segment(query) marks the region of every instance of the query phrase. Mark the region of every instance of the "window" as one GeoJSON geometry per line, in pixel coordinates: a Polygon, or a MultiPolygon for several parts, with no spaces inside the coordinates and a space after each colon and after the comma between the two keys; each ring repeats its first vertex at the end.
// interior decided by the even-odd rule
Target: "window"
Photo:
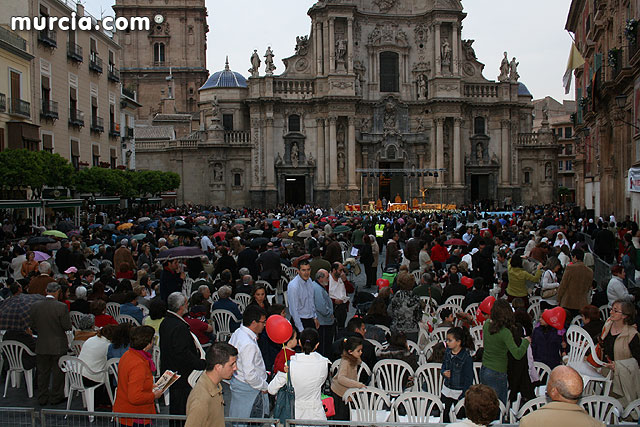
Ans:
{"type": "Polygon", "coordinates": [[[558,170],[561,171],[563,170],[563,161],[558,161],[558,170]]]}
{"type": "Polygon", "coordinates": [[[164,43],[155,43],[154,46],[154,63],[157,65],[163,65],[165,61],[165,48],[164,43]]]}
{"type": "Polygon", "coordinates": [[[116,151],[115,149],[111,149],[110,152],[110,167],[113,169],[115,169],[117,165],[117,156],[116,151]]]}
{"type": "Polygon", "coordinates": [[[380,55],[380,92],[399,92],[399,55],[394,52],[382,52],[380,55]]]}
{"type": "Polygon", "coordinates": [[[49,153],[53,153],[53,135],[51,134],[44,134],[44,132],[41,136],[42,144],[42,151],[44,151],[49,153]]]}
{"type": "Polygon", "coordinates": [[[572,162],[571,160],[567,160],[565,163],[565,170],[568,171],[572,171],[572,162]]]}
{"type": "Polygon", "coordinates": [[[289,132],[300,132],[301,128],[301,124],[300,117],[299,115],[293,114],[288,117],[288,126],[289,132]]]}
{"type": "Polygon", "coordinates": [[[555,132],[558,138],[562,138],[563,132],[562,133],[562,128],[558,128],[554,130],[556,131],[555,132]]]}
{"type": "Polygon", "coordinates": [[[234,186],[238,187],[242,185],[242,181],[241,174],[239,173],[235,173],[234,176],[234,186]]]}
{"type": "Polygon", "coordinates": [[[485,133],[485,121],[484,117],[476,117],[474,120],[474,134],[479,135],[484,135],[485,133]]]}
{"type": "Polygon", "coordinates": [[[564,131],[565,133],[565,138],[572,138],[572,128],[570,127],[566,127],[564,131]]]}
{"type": "Polygon", "coordinates": [[[530,172],[526,171],[524,173],[524,182],[525,184],[529,184],[531,183],[530,176],[530,172]]]}
{"type": "Polygon", "coordinates": [[[232,131],[234,130],[233,121],[233,114],[223,114],[223,127],[225,131],[232,131]]]}
{"type": "Polygon", "coordinates": [[[93,145],[92,148],[92,164],[95,168],[96,167],[100,166],[100,161],[99,146],[97,145],[93,145]]]}
{"type": "Polygon", "coordinates": [[[573,153],[572,147],[574,147],[570,144],[567,144],[565,147],[565,155],[572,155],[573,153]]]}
{"type": "Polygon", "coordinates": [[[71,162],[74,168],[77,170],[79,169],[79,141],[77,140],[72,140],[70,141],[71,151],[71,162]]]}

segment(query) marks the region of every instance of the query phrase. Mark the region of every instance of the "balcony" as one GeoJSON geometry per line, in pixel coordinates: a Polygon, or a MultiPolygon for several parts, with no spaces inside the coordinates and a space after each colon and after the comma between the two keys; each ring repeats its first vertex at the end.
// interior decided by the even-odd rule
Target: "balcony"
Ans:
{"type": "Polygon", "coordinates": [[[630,41],[629,44],[629,59],[630,63],[635,63],[640,57],[640,25],[636,25],[636,32],[635,41],[630,41]]]}
{"type": "Polygon", "coordinates": [[[50,30],[41,30],[38,34],[38,41],[44,45],[51,48],[57,48],[57,35],[56,31],[50,30]]]}
{"type": "Polygon", "coordinates": [[[7,103],[7,99],[5,94],[4,93],[0,93],[0,112],[6,112],[7,103]]]}
{"type": "Polygon", "coordinates": [[[499,85],[495,83],[490,83],[486,84],[464,84],[464,96],[468,98],[478,98],[487,99],[485,98],[493,99],[498,97],[498,89],[499,85]]]}
{"type": "Polygon", "coordinates": [[[109,137],[114,138],[119,138],[120,136],[120,128],[119,124],[118,124],[111,122],[109,128],[109,137]]]}
{"type": "Polygon", "coordinates": [[[113,82],[117,83],[120,82],[120,73],[118,69],[112,64],[109,64],[108,79],[113,82]]]}
{"type": "Polygon", "coordinates": [[[89,69],[99,74],[103,73],[103,62],[101,58],[95,52],[91,52],[90,56],[89,69]]]}
{"type": "Polygon", "coordinates": [[[58,107],[58,102],[47,100],[42,100],[42,108],[40,114],[40,118],[46,119],[55,120],[59,118],[58,107]]]}
{"type": "Polygon", "coordinates": [[[83,62],[83,52],[82,47],[72,42],[68,42],[67,45],[67,57],[72,60],[78,62],[83,62]]]}
{"type": "Polygon", "coordinates": [[[299,80],[279,79],[275,79],[274,82],[274,89],[273,87],[274,94],[284,95],[305,96],[313,96],[314,90],[314,82],[310,80],[299,80]]]}
{"type": "Polygon", "coordinates": [[[30,109],[30,103],[21,99],[12,98],[8,99],[9,103],[9,113],[13,115],[19,116],[25,118],[31,118],[30,109]]]}
{"type": "Polygon", "coordinates": [[[251,131],[225,131],[224,136],[224,142],[227,144],[247,144],[251,142],[251,131]]]}
{"type": "Polygon", "coordinates": [[[26,48],[27,44],[25,39],[3,27],[0,27],[0,40],[16,48],[26,52],[26,48]]]}
{"type": "Polygon", "coordinates": [[[614,50],[609,51],[610,56],[612,54],[615,59],[615,65],[611,67],[611,79],[614,81],[622,69],[623,67],[623,50],[621,49],[616,49],[614,50]]]}
{"type": "Polygon", "coordinates": [[[122,95],[123,95],[135,101],[136,99],[136,95],[135,91],[130,90],[124,87],[122,87],[122,95]]]}
{"type": "Polygon", "coordinates": [[[75,127],[83,127],[84,125],[84,113],[83,111],[71,108],[70,110],[69,108],[69,125],[75,127]]]}
{"type": "Polygon", "coordinates": [[[91,124],[90,129],[92,132],[99,133],[103,133],[104,131],[104,119],[96,116],[93,116],[91,120],[91,124]]]}

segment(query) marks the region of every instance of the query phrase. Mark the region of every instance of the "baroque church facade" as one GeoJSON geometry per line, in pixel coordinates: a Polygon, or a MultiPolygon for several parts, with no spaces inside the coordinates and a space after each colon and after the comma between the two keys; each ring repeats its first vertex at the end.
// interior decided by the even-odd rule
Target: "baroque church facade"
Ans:
{"type": "Polygon", "coordinates": [[[295,55],[284,59],[285,71],[276,75],[272,49],[251,54],[249,78],[227,69],[213,74],[198,90],[197,112],[181,111],[167,94],[175,93],[175,82],[168,78],[161,111],[136,129],[136,161],[139,168],[177,171],[183,178],[178,201],[235,206],[274,206],[285,203],[313,203],[331,207],[386,198],[431,203],[453,203],[458,205],[481,200],[494,200],[500,205],[507,196],[516,203],[552,202],[555,195],[557,144],[551,132],[532,133],[532,96],[519,80],[516,59],[506,57],[496,69],[497,81],[486,79],[472,46],[474,40],[461,40],[462,21],[466,16],[459,0],[323,0],[310,7],[311,34],[296,37],[295,55]]]}

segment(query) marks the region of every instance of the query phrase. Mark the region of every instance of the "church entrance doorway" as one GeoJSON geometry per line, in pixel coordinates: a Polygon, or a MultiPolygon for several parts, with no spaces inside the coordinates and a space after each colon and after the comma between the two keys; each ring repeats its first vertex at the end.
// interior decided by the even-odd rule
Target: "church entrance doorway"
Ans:
{"type": "Polygon", "coordinates": [[[489,191],[489,174],[477,174],[471,176],[471,201],[475,202],[482,200],[486,200],[490,198],[489,191]]]}
{"type": "MultiPolygon", "coordinates": [[[[399,196],[401,200],[404,200],[404,172],[387,172],[380,175],[379,182],[379,199],[386,198],[388,201],[393,203],[397,196],[399,196]]],[[[403,169],[403,162],[380,162],[379,169],[403,169]]]]}
{"type": "Polygon", "coordinates": [[[304,176],[286,176],[285,181],[285,203],[295,205],[302,205],[306,203],[305,191],[306,189],[306,180],[304,176]]]}

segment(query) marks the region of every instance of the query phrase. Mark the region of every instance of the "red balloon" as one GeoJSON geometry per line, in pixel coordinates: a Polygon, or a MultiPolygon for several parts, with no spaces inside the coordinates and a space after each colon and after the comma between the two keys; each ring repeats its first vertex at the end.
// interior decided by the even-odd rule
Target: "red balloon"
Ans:
{"type": "Polygon", "coordinates": [[[561,307],[557,307],[545,310],[542,314],[542,319],[549,325],[553,327],[558,330],[562,330],[565,326],[566,316],[566,311],[561,307]]]}
{"type": "Polygon", "coordinates": [[[379,290],[385,287],[389,287],[390,283],[389,280],[380,278],[376,282],[377,285],[379,290]]]}
{"type": "Polygon", "coordinates": [[[474,283],[474,279],[471,278],[466,276],[463,276],[460,282],[463,285],[468,289],[472,288],[474,283]]]}
{"type": "Polygon", "coordinates": [[[280,221],[278,220],[274,220],[272,224],[273,228],[279,229],[280,227],[280,221]]]}
{"type": "Polygon", "coordinates": [[[278,315],[272,315],[267,319],[266,326],[267,333],[270,339],[274,342],[278,344],[282,344],[286,342],[291,338],[292,332],[292,326],[290,322],[282,316],[278,315]]]}

